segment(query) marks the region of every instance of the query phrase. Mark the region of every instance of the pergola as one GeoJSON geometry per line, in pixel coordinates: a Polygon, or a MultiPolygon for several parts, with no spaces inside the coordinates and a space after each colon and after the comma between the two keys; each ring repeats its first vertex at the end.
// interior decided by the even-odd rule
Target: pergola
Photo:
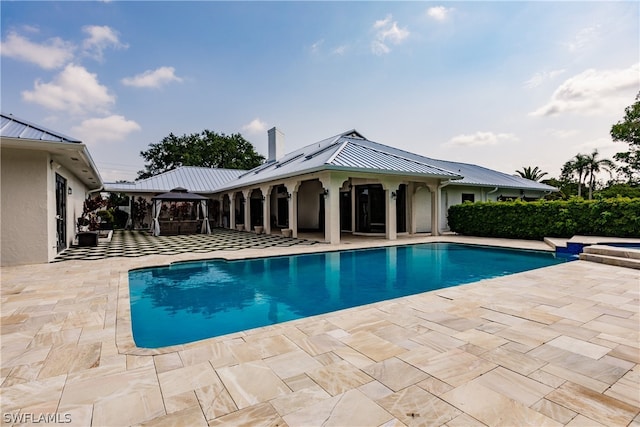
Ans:
{"type": "Polygon", "coordinates": [[[163,227],[168,234],[186,234],[192,232],[196,232],[198,223],[200,222],[200,209],[203,215],[202,222],[200,226],[200,233],[205,234],[211,234],[211,230],[208,218],[208,198],[194,193],[190,193],[186,188],[178,187],[173,189],[169,192],[158,195],[152,198],[153,202],[153,216],[152,235],[159,236],[163,227]],[[176,208],[178,203],[185,203],[192,202],[196,210],[196,220],[186,219],[179,216],[173,217],[171,215],[168,221],[160,221],[160,215],[162,211],[163,202],[174,203],[173,207],[176,208]]]}

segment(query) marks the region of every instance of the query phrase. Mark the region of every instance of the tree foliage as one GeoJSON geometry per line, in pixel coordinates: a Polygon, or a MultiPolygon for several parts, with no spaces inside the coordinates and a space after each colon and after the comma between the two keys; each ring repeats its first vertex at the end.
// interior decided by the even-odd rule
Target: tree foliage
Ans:
{"type": "Polygon", "coordinates": [[[149,149],[139,153],[145,160],[145,170],[138,172],[138,179],[145,178],[183,166],[193,166],[235,169],[251,169],[260,165],[265,157],[256,152],[252,144],[246,140],[239,133],[228,135],[207,130],[202,132],[178,137],[172,133],[157,143],[150,144],[149,149]]]}
{"type": "Polygon", "coordinates": [[[523,167],[522,170],[517,170],[515,171],[520,177],[534,181],[540,181],[544,176],[548,174],[547,172],[543,172],[538,166],[532,167],[528,167],[523,167]]]}
{"type": "Polygon", "coordinates": [[[579,198],[581,195],[584,180],[586,180],[587,175],[588,161],[586,156],[582,154],[578,154],[573,158],[566,162],[563,166],[560,180],[570,182],[573,176],[577,174],[577,194],[579,198]]]}
{"type": "Polygon", "coordinates": [[[636,97],[636,102],[625,109],[625,115],[623,120],[612,126],[610,133],[613,140],[617,142],[626,142],[629,146],[629,151],[624,152],[620,152],[614,155],[614,159],[622,163],[618,170],[628,179],[628,183],[640,183],[640,92],[636,97]]]}

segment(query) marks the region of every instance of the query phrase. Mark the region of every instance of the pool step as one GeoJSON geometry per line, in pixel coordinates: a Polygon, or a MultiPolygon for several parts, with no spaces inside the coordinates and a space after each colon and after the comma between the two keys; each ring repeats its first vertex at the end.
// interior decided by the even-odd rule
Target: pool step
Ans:
{"type": "Polygon", "coordinates": [[[640,270],[640,250],[634,249],[601,245],[593,245],[584,248],[584,251],[579,256],[581,260],[583,260],[636,269],[640,270]]]}

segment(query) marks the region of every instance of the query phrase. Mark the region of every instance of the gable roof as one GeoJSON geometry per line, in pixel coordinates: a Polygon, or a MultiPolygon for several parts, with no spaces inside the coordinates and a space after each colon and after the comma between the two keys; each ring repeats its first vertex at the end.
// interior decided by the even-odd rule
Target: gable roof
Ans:
{"type": "Polygon", "coordinates": [[[369,140],[355,130],[350,130],[291,152],[278,161],[266,163],[245,173],[236,180],[230,182],[219,190],[223,191],[273,180],[324,170],[343,170],[429,177],[454,180],[453,184],[475,186],[526,189],[540,191],[558,191],[554,187],[472,164],[433,159],[369,140]]]}
{"type": "Polygon", "coordinates": [[[27,140],[34,140],[54,142],[81,143],[80,140],[67,136],[55,131],[50,130],[41,126],[16,117],[2,113],[0,115],[0,137],[7,138],[11,138],[27,140]]]}
{"type": "Polygon", "coordinates": [[[311,144],[290,153],[277,161],[268,162],[245,173],[236,180],[230,182],[218,191],[223,191],[269,181],[325,170],[338,170],[432,177],[444,179],[458,179],[463,178],[460,174],[429,163],[426,158],[406,156],[406,153],[381,144],[372,143],[355,130],[351,130],[315,143],[311,144]]]}
{"type": "Polygon", "coordinates": [[[168,192],[172,189],[182,187],[193,193],[211,193],[217,191],[217,189],[247,172],[246,170],[224,169],[204,167],[183,166],[145,179],[132,182],[105,183],[105,187],[104,191],[119,192],[160,193],[168,192]]]}
{"type": "Polygon", "coordinates": [[[512,175],[501,172],[474,164],[434,159],[405,151],[370,141],[367,141],[371,146],[384,147],[397,154],[406,156],[412,159],[419,160],[432,165],[436,167],[451,171],[462,176],[462,179],[454,181],[456,185],[461,185],[508,188],[526,189],[542,191],[558,191],[555,187],[523,178],[517,175],[512,175]]]}
{"type": "Polygon", "coordinates": [[[99,172],[85,144],[79,140],[11,115],[0,113],[0,139],[3,148],[8,148],[21,150],[47,152],[51,159],[64,167],[73,174],[91,190],[98,190],[102,188],[102,180],[99,172]]]}

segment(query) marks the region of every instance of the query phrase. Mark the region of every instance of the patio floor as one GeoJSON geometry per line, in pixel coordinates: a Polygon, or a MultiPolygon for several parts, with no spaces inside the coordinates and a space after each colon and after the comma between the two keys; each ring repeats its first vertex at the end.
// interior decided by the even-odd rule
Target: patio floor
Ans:
{"type": "Polygon", "coordinates": [[[102,240],[94,247],[86,247],[72,246],[57,256],[54,262],[73,260],[94,260],[115,257],[135,257],[158,254],[171,255],[182,253],[204,253],[222,250],[235,250],[251,248],[287,247],[297,245],[307,245],[317,243],[311,240],[287,238],[277,235],[256,234],[220,228],[216,228],[211,235],[200,234],[165,236],[154,236],[146,231],[115,230],[110,241],[102,240]]]}
{"type": "MultiPolygon", "coordinates": [[[[72,260],[48,264],[2,268],[0,393],[4,425],[27,423],[52,414],[72,425],[114,426],[135,425],[395,426],[432,425],[632,426],[640,427],[640,271],[579,261],[383,302],[164,349],[137,349],[131,337],[127,271],[133,268],[214,257],[234,259],[392,244],[381,239],[352,240],[340,245],[303,244],[284,247],[253,248],[132,257],[111,257],[92,261],[72,260]]],[[[395,243],[454,241],[544,249],[544,243],[450,237],[405,238],[395,243]]]]}

